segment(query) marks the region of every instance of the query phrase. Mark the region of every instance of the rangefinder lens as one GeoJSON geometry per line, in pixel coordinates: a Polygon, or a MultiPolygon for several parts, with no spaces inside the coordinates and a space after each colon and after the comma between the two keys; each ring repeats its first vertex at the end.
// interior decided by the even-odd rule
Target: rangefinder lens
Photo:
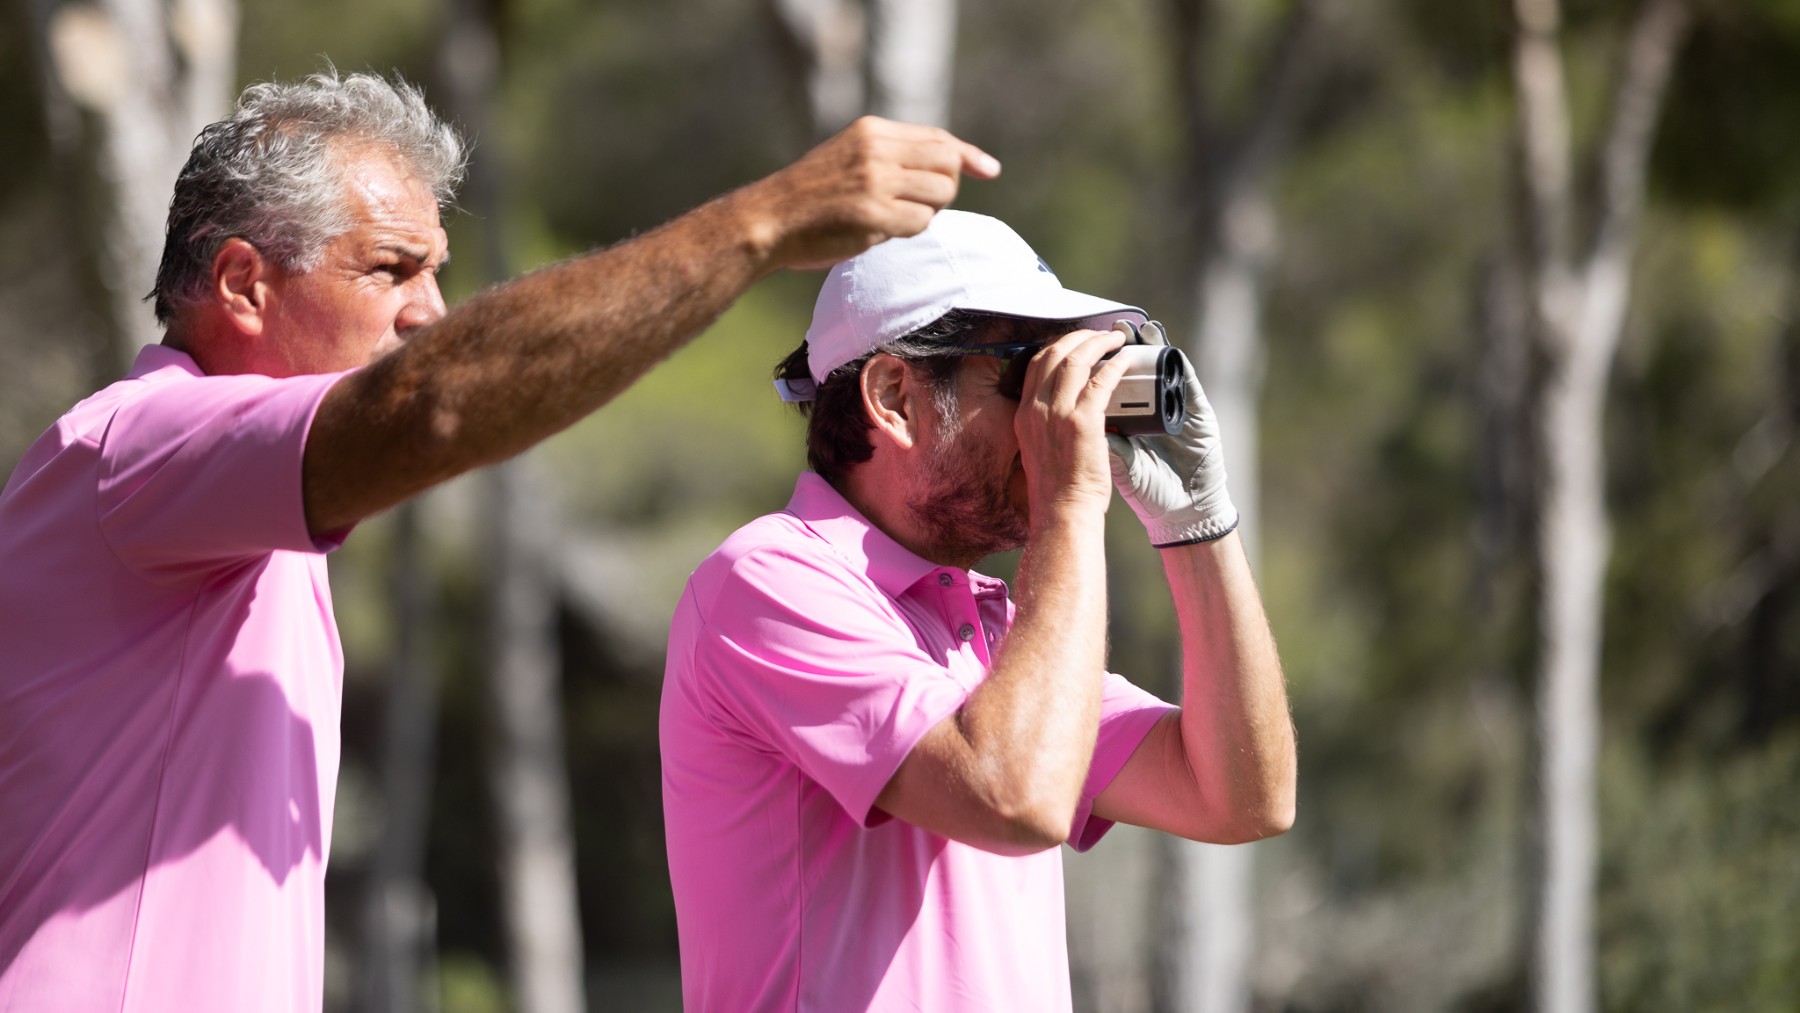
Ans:
{"type": "Polygon", "coordinates": [[[1105,425],[1108,430],[1125,435],[1172,435],[1179,432],[1185,421],[1186,407],[1183,380],[1187,366],[1185,357],[1178,349],[1165,345],[1129,344],[1110,354],[1125,357],[1128,364],[1126,373],[1114,391],[1106,412],[1105,425]]]}
{"type": "MultiPolygon", "coordinates": [[[[1168,345],[1144,343],[1139,327],[1128,321],[1120,321],[1114,326],[1127,334],[1130,342],[1102,358],[1125,357],[1128,366],[1108,405],[1104,422],[1107,430],[1126,435],[1176,434],[1184,424],[1187,410],[1184,385],[1188,362],[1181,351],[1168,345]]],[[[1042,345],[1024,344],[975,347],[967,350],[1001,357],[1002,363],[996,391],[1011,400],[1020,400],[1028,366],[1042,345]]],[[[1156,327],[1156,337],[1161,337],[1160,326],[1152,322],[1145,327],[1156,327]]]]}

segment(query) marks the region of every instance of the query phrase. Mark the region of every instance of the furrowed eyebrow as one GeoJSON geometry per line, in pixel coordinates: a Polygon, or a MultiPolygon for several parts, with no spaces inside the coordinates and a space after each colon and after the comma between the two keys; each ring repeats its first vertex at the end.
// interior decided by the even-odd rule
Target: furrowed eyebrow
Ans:
{"type": "MultiPolygon", "coordinates": [[[[431,263],[429,248],[424,248],[397,243],[385,243],[376,247],[379,251],[393,254],[406,259],[422,264],[431,263]]],[[[441,267],[449,263],[451,258],[450,253],[446,250],[443,257],[436,262],[436,266],[441,267]]]]}

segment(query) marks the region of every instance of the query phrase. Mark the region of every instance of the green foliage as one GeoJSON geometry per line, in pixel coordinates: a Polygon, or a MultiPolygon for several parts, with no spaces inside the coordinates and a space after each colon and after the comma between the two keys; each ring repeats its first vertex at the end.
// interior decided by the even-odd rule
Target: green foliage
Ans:
{"type": "Polygon", "coordinates": [[[473,954],[452,952],[443,955],[439,962],[437,984],[443,1013],[504,1013],[511,1008],[504,985],[491,965],[473,954]]]}
{"type": "MultiPolygon", "coordinates": [[[[1510,224],[1507,151],[1513,129],[1505,5],[1399,0],[1353,8],[1276,192],[1280,239],[1267,294],[1259,575],[1290,678],[1302,760],[1301,822],[1264,874],[1278,900],[1293,882],[1317,885],[1309,906],[1271,904],[1263,941],[1297,968],[1270,1001],[1307,1009],[1424,1008],[1410,982],[1479,942],[1492,957],[1433,986],[1447,1008],[1503,1009],[1519,994],[1523,947],[1492,944],[1493,925],[1524,925],[1520,863],[1530,811],[1530,604],[1521,531],[1484,543],[1478,299],[1510,224]],[[1403,912],[1373,952],[1346,940],[1367,911],[1403,912]],[[1466,887],[1494,899],[1477,919],[1456,906],[1466,887]],[[1312,924],[1353,926],[1303,950],[1312,924]]],[[[1792,316],[1800,174],[1800,6],[1786,0],[1704,3],[1657,144],[1629,327],[1606,420],[1614,552],[1607,586],[1600,966],[1608,1009],[1791,1009],[1800,984],[1795,784],[1800,783],[1800,574],[1795,570],[1800,356],[1792,316]]],[[[505,96],[481,143],[510,176],[501,231],[515,270],[623,239],[795,156],[808,142],[763,11],[727,0],[536,1],[505,6],[505,96]]],[[[963,3],[952,124],[1006,163],[1000,181],[965,185],[958,205],[1008,218],[1072,286],[1142,304],[1177,330],[1192,325],[1188,211],[1176,200],[1184,165],[1166,5],[1130,0],[963,3]]],[[[818,274],[773,277],[614,403],[534,453],[571,531],[621,551],[643,614],[667,616],[691,567],[736,525],[782,504],[803,461],[802,424],[772,393],[769,370],[804,334],[818,274]]],[[[655,719],[661,663],[638,630],[603,628],[570,610],[559,629],[588,958],[630,995],[653,995],[675,949],[660,825],[655,719]]],[[[466,486],[433,495],[440,723],[428,873],[439,904],[439,987],[445,1011],[506,1009],[482,740],[487,703],[478,674],[479,563],[466,486]]],[[[22,33],[0,33],[0,121],[10,157],[0,165],[0,323],[12,366],[0,380],[0,451],[9,463],[83,384],[72,340],[84,314],[57,221],[22,33]]],[[[356,883],[374,816],[382,673],[393,644],[386,522],[374,521],[331,564],[347,654],[344,806],[333,864],[332,945],[356,950],[356,883]]],[[[240,78],[294,77],[321,66],[400,68],[434,93],[443,5],[247,2],[240,78]]],[[[1114,668],[1166,691],[1171,621],[1155,558],[1126,510],[1109,520],[1114,668]]],[[[1603,112],[1629,0],[1568,4],[1577,141],[1590,138],[1603,112]]],[[[1248,61],[1285,5],[1226,4],[1206,82],[1223,108],[1251,96],[1248,61]]],[[[455,303],[487,276],[468,218],[454,216],[446,290],[455,303]]]]}
{"type": "Polygon", "coordinates": [[[555,235],[573,247],[612,242],[656,225],[710,197],[774,169],[805,146],[804,117],[788,102],[775,57],[774,31],[744,5],[718,0],[691,0],[686,3],[585,5],[546,3],[520,5],[514,20],[516,61],[511,65],[505,102],[511,163],[555,235]]]}
{"type": "Polygon", "coordinates": [[[784,504],[796,473],[804,464],[804,426],[799,415],[779,400],[772,383],[774,365],[801,342],[809,319],[811,289],[819,275],[784,277],[750,292],[696,341],[681,350],[622,395],[608,411],[599,412],[547,444],[546,452],[569,485],[569,508],[599,524],[650,527],[693,516],[730,518],[745,499],[759,501],[771,510],[784,504]],[[720,490],[730,490],[737,503],[721,502],[720,490]]]}
{"type": "Polygon", "coordinates": [[[1760,751],[1727,758],[1699,753],[1678,764],[1622,745],[1608,751],[1602,816],[1609,829],[1599,916],[1601,990],[1606,1009],[1624,1011],[1713,1011],[1782,1013],[1792,1009],[1800,990],[1800,932],[1793,914],[1800,906],[1800,808],[1790,804],[1794,786],[1800,783],[1800,734],[1792,730],[1760,751]]]}
{"type": "Polygon", "coordinates": [[[1800,139],[1791,128],[1792,96],[1800,92],[1800,63],[1793,56],[1800,43],[1800,16],[1795,5],[1785,0],[1760,0],[1707,6],[1673,85],[1667,117],[1656,151],[1656,175],[1659,185],[1681,200],[1702,201],[1744,211],[1793,198],[1800,175],[1800,139]]]}
{"type": "Polygon", "coordinates": [[[306,4],[242,3],[239,51],[240,83],[297,78],[321,70],[329,62],[342,72],[367,71],[386,73],[398,69],[414,82],[429,80],[430,50],[420,46],[431,41],[441,13],[434,0],[399,0],[377,4],[348,0],[317,0],[306,4]]]}
{"type": "Polygon", "coordinates": [[[44,133],[44,115],[41,103],[41,83],[30,78],[35,64],[30,49],[29,12],[27,4],[8,5],[0,15],[0,82],[0,130],[9,130],[8,157],[0,160],[0,201],[9,201],[17,190],[30,184],[43,171],[48,147],[44,133]]]}

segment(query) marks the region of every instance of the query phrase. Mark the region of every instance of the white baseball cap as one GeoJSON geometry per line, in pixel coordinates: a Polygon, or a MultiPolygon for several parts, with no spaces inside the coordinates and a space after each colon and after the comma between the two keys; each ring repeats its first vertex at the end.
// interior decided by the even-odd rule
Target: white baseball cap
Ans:
{"type": "MultiPolygon", "coordinates": [[[[891,239],[833,267],[822,286],[806,336],[809,372],[816,386],[835,368],[933,322],[954,309],[1044,320],[1074,320],[1094,329],[1106,329],[1121,318],[1141,324],[1148,318],[1142,309],[1064,288],[1046,263],[1009,227],[993,217],[946,209],[935,214],[925,231],[912,237],[891,239]]],[[[805,382],[775,382],[785,401],[811,400],[813,392],[805,382]]]]}

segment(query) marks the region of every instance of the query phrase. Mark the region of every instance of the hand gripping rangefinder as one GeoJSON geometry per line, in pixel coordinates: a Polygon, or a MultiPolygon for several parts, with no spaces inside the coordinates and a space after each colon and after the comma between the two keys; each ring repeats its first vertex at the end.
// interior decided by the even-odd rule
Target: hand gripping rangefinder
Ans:
{"type": "Polygon", "coordinates": [[[1150,435],[1175,435],[1180,431],[1187,417],[1185,378],[1191,368],[1184,354],[1168,344],[1162,325],[1154,320],[1140,325],[1120,319],[1112,327],[1127,334],[1127,343],[1104,358],[1124,357],[1128,364],[1127,372],[1114,390],[1105,413],[1105,429],[1127,436],[1150,435]]]}

